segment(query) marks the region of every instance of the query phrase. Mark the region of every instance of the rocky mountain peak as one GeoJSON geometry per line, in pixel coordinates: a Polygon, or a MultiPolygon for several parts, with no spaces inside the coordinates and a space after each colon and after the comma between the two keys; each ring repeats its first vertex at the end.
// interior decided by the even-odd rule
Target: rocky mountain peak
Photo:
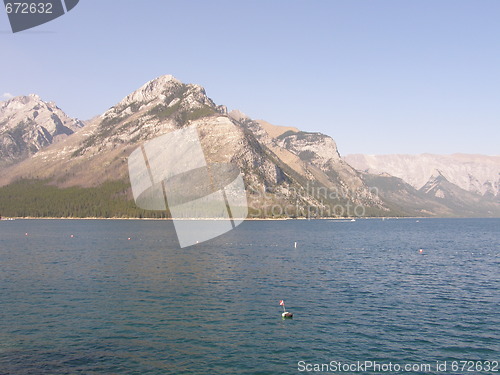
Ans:
{"type": "Polygon", "coordinates": [[[55,107],[54,103],[47,102],[43,102],[39,96],[35,94],[30,94],[26,96],[18,96],[4,102],[0,102],[0,112],[3,117],[11,116],[15,115],[17,111],[21,110],[26,111],[27,107],[33,108],[39,105],[49,107],[55,107]]]}
{"type": "Polygon", "coordinates": [[[436,169],[432,174],[424,187],[430,185],[434,184],[438,184],[445,181],[448,181],[445,176],[444,176],[440,170],[436,169]]]}
{"type": "Polygon", "coordinates": [[[77,119],[71,118],[62,111],[55,103],[43,101],[38,95],[32,94],[26,96],[18,96],[0,104],[0,164],[9,164],[26,158],[36,153],[43,148],[62,139],[78,130],[84,126],[83,122],[77,119]]]}
{"type": "MultiPolygon", "coordinates": [[[[46,112],[69,119],[69,118],[61,109],[57,107],[56,103],[43,101],[37,94],[30,94],[26,96],[18,96],[4,102],[0,102],[0,122],[4,125],[16,126],[15,122],[23,119],[23,117],[27,118],[36,117],[46,112]]],[[[83,126],[82,122],[76,119],[73,119],[77,128],[83,126]]]]}
{"type": "Polygon", "coordinates": [[[124,98],[119,104],[126,105],[133,103],[145,103],[149,102],[153,100],[165,98],[168,94],[174,91],[182,85],[182,83],[171,75],[163,75],[148,82],[135,91],[124,98]]]}
{"type": "Polygon", "coordinates": [[[148,82],[113,106],[93,122],[89,128],[89,137],[77,148],[71,153],[75,156],[92,155],[104,152],[104,150],[115,150],[125,145],[133,144],[139,141],[144,141],[186,125],[196,120],[206,117],[214,117],[227,114],[227,107],[216,105],[207,95],[203,87],[199,85],[183,83],[170,75],[164,75],[148,82]]]}
{"type": "Polygon", "coordinates": [[[290,130],[282,134],[276,138],[278,144],[282,147],[289,150],[299,156],[302,160],[307,161],[322,167],[332,162],[337,162],[341,159],[335,142],[332,138],[321,133],[314,133],[290,130]]]}
{"type": "Polygon", "coordinates": [[[101,117],[104,120],[115,119],[116,123],[121,118],[138,113],[147,114],[161,113],[164,118],[169,117],[171,113],[179,111],[206,110],[221,114],[227,114],[227,110],[225,106],[218,106],[207,96],[203,87],[195,84],[185,84],[175,78],[171,75],[163,75],[148,82],[132,93],[127,96],[117,104],[104,113],[101,117]]]}
{"type": "Polygon", "coordinates": [[[437,182],[442,181],[447,179],[439,169],[434,169],[430,175],[426,184],[434,182],[437,182]]]}

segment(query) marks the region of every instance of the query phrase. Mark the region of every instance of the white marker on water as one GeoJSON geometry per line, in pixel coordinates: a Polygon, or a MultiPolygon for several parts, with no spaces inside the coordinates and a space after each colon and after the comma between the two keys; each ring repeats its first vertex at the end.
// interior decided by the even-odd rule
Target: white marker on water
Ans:
{"type": "Polygon", "coordinates": [[[282,317],[284,319],[288,319],[293,318],[293,314],[289,312],[286,311],[285,306],[284,300],[280,300],[280,305],[283,306],[283,310],[282,317]]]}

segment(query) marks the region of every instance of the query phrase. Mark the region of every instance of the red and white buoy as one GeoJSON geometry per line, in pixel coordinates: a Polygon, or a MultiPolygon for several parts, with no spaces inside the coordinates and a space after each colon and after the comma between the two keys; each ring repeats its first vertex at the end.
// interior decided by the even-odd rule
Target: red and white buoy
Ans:
{"type": "Polygon", "coordinates": [[[280,300],[280,305],[283,306],[283,310],[282,317],[284,319],[289,319],[293,318],[293,314],[289,312],[286,311],[285,306],[284,300],[280,300]]]}

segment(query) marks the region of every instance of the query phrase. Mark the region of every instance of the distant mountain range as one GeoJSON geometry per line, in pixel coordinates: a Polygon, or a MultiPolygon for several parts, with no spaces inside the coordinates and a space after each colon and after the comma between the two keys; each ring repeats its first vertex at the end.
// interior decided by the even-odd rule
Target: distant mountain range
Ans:
{"type": "MultiPolygon", "coordinates": [[[[428,198],[438,204],[445,206],[442,210],[435,208],[429,212],[438,212],[442,215],[456,216],[498,216],[498,208],[500,204],[500,156],[473,155],[465,154],[443,155],[424,154],[418,155],[348,155],[344,158],[348,163],[361,172],[374,183],[375,179],[390,175],[400,179],[411,186],[420,196],[428,198]]],[[[411,203],[407,202],[406,207],[411,203]]]]}
{"type": "Polygon", "coordinates": [[[344,159],[355,168],[366,173],[386,173],[402,179],[418,190],[437,177],[441,176],[464,190],[484,196],[490,196],[494,197],[500,195],[500,156],[493,156],[462,154],[446,155],[423,154],[419,155],[369,155],[356,154],[347,155],[344,159]]]}
{"type": "MultiPolygon", "coordinates": [[[[433,168],[430,177],[424,173],[400,175],[396,169],[382,170],[386,162],[371,165],[365,164],[371,157],[357,155],[341,158],[334,140],[327,135],[301,131],[296,128],[275,126],[264,121],[251,119],[240,111],[228,112],[225,106],[215,104],[200,85],[182,83],[171,76],[162,76],[147,83],[101,115],[85,123],[69,117],[52,103],[45,103],[35,95],[14,98],[0,104],[0,187],[0,215],[9,216],[155,216],[159,214],[135,211],[128,178],[127,159],[131,152],[146,141],[188,125],[196,124],[208,163],[234,163],[240,168],[246,185],[251,217],[386,216],[500,216],[500,204],[498,200],[498,159],[489,159],[488,170],[475,174],[475,166],[467,167],[467,156],[457,163],[454,174],[442,168],[433,168]],[[107,209],[90,209],[96,202],[96,194],[104,185],[107,199],[97,199],[107,209]],[[469,186],[457,184],[465,170],[469,175],[469,186]],[[86,192],[93,191],[86,202],[86,192]],[[121,201],[120,206],[107,201],[121,201]]],[[[429,161],[422,159],[424,167],[429,161]]]]}

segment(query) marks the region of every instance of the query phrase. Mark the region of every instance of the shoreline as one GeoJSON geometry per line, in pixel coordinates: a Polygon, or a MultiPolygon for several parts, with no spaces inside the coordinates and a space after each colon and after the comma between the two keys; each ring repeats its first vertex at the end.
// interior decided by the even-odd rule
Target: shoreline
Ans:
{"type": "MultiPolygon", "coordinates": [[[[307,221],[316,220],[347,221],[366,220],[387,220],[410,219],[467,219],[484,218],[499,219],[500,217],[420,217],[407,216],[403,217],[341,217],[343,218],[335,217],[331,217],[309,218],[305,217],[293,218],[235,218],[231,219],[221,218],[179,218],[174,220],[189,221],[228,221],[232,220],[253,221],[286,221],[303,220],[307,221]]],[[[140,218],[108,217],[110,218],[102,217],[82,217],[84,218],[76,217],[5,217],[0,220],[1,221],[32,220],[129,220],[152,221],[173,221],[173,218],[140,218]]]]}

